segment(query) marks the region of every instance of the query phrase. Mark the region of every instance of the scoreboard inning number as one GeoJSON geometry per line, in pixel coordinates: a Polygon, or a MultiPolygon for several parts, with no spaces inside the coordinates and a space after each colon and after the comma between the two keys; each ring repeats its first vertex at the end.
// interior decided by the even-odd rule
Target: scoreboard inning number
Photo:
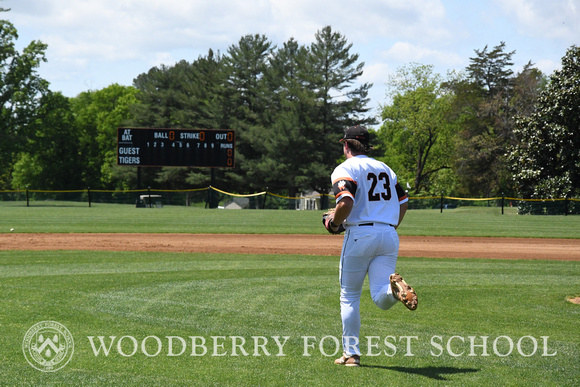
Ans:
{"type": "Polygon", "coordinates": [[[127,166],[163,166],[196,167],[212,167],[233,168],[235,164],[235,130],[173,129],[133,128],[118,128],[117,151],[117,164],[127,166]]]}

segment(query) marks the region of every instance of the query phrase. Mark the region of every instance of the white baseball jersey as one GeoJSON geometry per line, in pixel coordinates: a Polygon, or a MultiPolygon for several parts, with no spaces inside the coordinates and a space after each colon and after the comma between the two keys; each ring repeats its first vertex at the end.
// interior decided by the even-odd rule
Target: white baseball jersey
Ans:
{"type": "Polygon", "coordinates": [[[399,220],[400,204],[409,201],[406,193],[397,182],[396,174],[384,163],[364,155],[359,155],[350,158],[335,168],[331,176],[335,197],[337,203],[345,197],[351,197],[354,202],[352,210],[345,222],[345,227],[368,223],[381,223],[396,226],[399,220]]]}

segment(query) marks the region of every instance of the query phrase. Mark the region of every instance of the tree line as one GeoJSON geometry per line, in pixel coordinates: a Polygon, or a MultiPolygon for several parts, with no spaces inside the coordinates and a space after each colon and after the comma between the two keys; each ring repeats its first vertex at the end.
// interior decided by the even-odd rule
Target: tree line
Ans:
{"type": "Polygon", "coordinates": [[[530,63],[514,74],[512,58],[516,51],[507,52],[505,43],[477,50],[465,71],[436,74],[432,66],[413,63],[398,69],[388,80],[387,99],[376,118],[370,114],[368,92],[372,84],[358,82],[365,68],[345,36],[327,26],[318,31],[312,44],[304,46],[292,38],[278,47],[264,35],[246,35],[222,53],[211,50],[191,62],[183,60],[171,66],[160,65],[136,76],[132,86],[111,85],[100,90],[88,90],[71,99],[49,89],[51,85],[36,72],[45,58],[46,45],[36,40],[19,52],[15,48],[17,30],[8,20],[0,20],[0,189],[134,189],[148,186],[165,189],[206,187],[210,182],[210,171],[202,168],[144,168],[116,166],[116,132],[118,127],[236,129],[236,168],[214,170],[215,185],[232,192],[245,193],[264,189],[292,196],[304,191],[328,192],[330,172],[342,158],[340,139],[346,126],[381,124],[372,132],[373,156],[383,160],[397,172],[400,181],[415,195],[439,194],[473,196],[521,193],[530,196],[579,195],[580,51],[573,45],[563,58],[562,69],[548,77],[530,63]]]}

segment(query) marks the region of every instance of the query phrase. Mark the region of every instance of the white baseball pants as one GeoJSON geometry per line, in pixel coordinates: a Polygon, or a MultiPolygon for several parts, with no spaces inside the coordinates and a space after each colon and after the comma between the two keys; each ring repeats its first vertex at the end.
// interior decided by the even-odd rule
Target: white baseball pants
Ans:
{"type": "Polygon", "coordinates": [[[399,247],[399,237],[394,227],[384,224],[376,224],[372,226],[353,226],[348,228],[345,234],[342,250],[339,271],[339,278],[341,287],[340,300],[343,331],[342,343],[344,352],[349,356],[355,354],[360,355],[359,342],[359,335],[361,322],[360,317],[360,299],[364,280],[368,272],[371,297],[376,305],[386,311],[398,302],[392,293],[389,278],[395,271],[399,247]]]}

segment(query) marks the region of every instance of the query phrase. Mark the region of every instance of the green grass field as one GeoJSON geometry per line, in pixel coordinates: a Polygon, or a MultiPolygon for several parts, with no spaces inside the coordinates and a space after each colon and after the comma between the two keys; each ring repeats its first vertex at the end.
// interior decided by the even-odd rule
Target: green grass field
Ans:
{"type": "MultiPolygon", "coordinates": [[[[259,255],[77,251],[65,251],[0,251],[0,385],[125,385],[146,386],[169,385],[325,385],[577,385],[580,378],[580,306],[565,301],[570,296],[580,296],[580,262],[437,259],[423,257],[399,259],[398,269],[419,293],[419,309],[413,313],[398,305],[386,312],[374,307],[366,283],[361,303],[363,352],[379,355],[362,357],[364,367],[353,369],[333,365],[336,338],[340,338],[341,328],[338,299],[338,257],[291,255],[259,255]],[[36,322],[54,320],[68,327],[74,338],[74,354],[70,362],[58,372],[41,372],[28,365],[21,348],[26,331],[36,322]],[[89,337],[98,347],[98,336],[111,351],[106,357],[102,347],[96,356],[89,337]],[[287,337],[281,354],[274,337],[287,337]],[[305,336],[311,346],[304,347],[305,336]]],[[[278,211],[226,211],[174,209],[140,209],[109,206],[105,208],[0,208],[0,228],[24,232],[280,232],[286,222],[295,233],[320,233],[320,212],[278,211]]],[[[548,237],[577,237],[578,217],[529,217],[459,209],[454,212],[410,211],[400,234],[465,235],[548,237]]]]}
{"type": "MultiPolygon", "coordinates": [[[[111,232],[115,233],[132,232],[177,233],[246,233],[269,234],[322,234],[326,233],[320,222],[321,211],[255,210],[216,210],[171,206],[160,208],[136,208],[130,205],[94,204],[93,207],[56,206],[0,206],[0,233],[9,232],[11,228],[16,232],[28,233],[33,232],[111,232]]],[[[517,215],[515,208],[506,208],[505,214],[501,215],[501,209],[496,207],[465,207],[445,211],[441,214],[439,210],[409,210],[399,230],[400,235],[471,236],[502,237],[567,238],[580,238],[580,216],[543,216],[517,215]]]]}

